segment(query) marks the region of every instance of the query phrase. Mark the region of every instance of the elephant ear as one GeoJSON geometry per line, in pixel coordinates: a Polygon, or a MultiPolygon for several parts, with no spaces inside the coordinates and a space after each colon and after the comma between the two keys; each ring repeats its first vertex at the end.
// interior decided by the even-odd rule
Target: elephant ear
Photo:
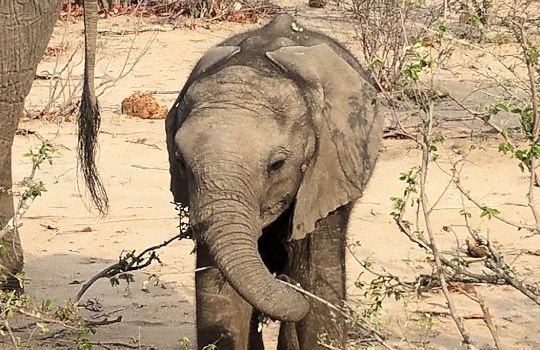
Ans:
{"type": "Polygon", "coordinates": [[[326,43],[308,47],[298,46],[285,47],[266,53],[267,57],[294,79],[302,81],[301,85],[307,86],[308,103],[312,107],[313,122],[316,129],[318,142],[315,154],[298,190],[296,198],[291,239],[300,239],[315,229],[316,222],[341,206],[359,198],[373,170],[382,136],[383,117],[378,113],[375,102],[376,91],[361,74],[326,43]]]}
{"type": "Polygon", "coordinates": [[[241,51],[241,48],[237,46],[216,46],[208,51],[199,61],[193,71],[191,77],[197,77],[202,74],[203,74],[219,62],[227,60],[241,51]]]}
{"type": "Polygon", "coordinates": [[[184,96],[191,83],[200,76],[219,63],[229,59],[242,50],[237,46],[217,46],[208,51],[199,61],[190,76],[182,91],[167,115],[166,122],[166,138],[169,161],[169,165],[171,178],[170,189],[173,195],[175,202],[185,205],[189,205],[189,198],[185,171],[177,158],[176,151],[175,135],[183,122],[186,114],[184,110],[185,109],[183,104],[184,96]]]}
{"type": "Polygon", "coordinates": [[[175,135],[180,126],[181,122],[183,121],[180,114],[180,100],[183,98],[182,93],[177,99],[172,107],[169,111],[165,122],[166,126],[166,140],[168,153],[170,176],[171,174],[170,189],[174,198],[174,203],[182,203],[183,207],[189,205],[189,198],[185,171],[177,158],[176,153],[177,149],[175,141],[175,135]]]}

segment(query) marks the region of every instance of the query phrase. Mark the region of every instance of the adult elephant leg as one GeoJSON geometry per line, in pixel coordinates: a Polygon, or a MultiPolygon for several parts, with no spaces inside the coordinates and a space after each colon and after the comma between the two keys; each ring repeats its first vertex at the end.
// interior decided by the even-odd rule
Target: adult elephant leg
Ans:
{"type": "Polygon", "coordinates": [[[251,344],[254,340],[254,335],[250,335],[251,321],[253,309],[224,279],[214,263],[206,247],[197,243],[197,268],[213,266],[212,268],[197,272],[195,276],[196,290],[196,317],[198,350],[214,342],[219,350],[254,350],[259,348],[251,344]]]}
{"type": "MultiPolygon", "coordinates": [[[[12,185],[11,162],[12,155],[11,150],[14,136],[24,104],[24,100],[30,90],[38,64],[46,48],[59,13],[62,0],[34,0],[24,1],[8,0],[2,2],[0,13],[0,227],[4,227],[7,222],[14,215],[13,200],[11,189],[12,185]]],[[[16,287],[12,283],[15,279],[12,275],[22,270],[23,262],[23,256],[18,231],[14,230],[3,236],[1,243],[3,247],[0,251],[0,289],[16,287]]]]}
{"type": "MultiPolygon", "coordinates": [[[[12,185],[11,159],[12,155],[11,149],[15,132],[17,128],[18,118],[6,118],[7,114],[5,108],[9,108],[18,111],[18,113],[22,113],[22,103],[13,104],[8,106],[4,103],[0,103],[0,124],[2,127],[0,133],[0,228],[4,227],[14,215],[13,197],[11,189],[12,185]]],[[[3,246],[0,249],[0,289],[17,289],[21,287],[14,275],[22,270],[23,266],[23,253],[18,230],[16,228],[5,233],[0,242],[3,246]]]]}
{"type": "MultiPolygon", "coordinates": [[[[345,283],[345,259],[346,231],[352,205],[348,204],[339,208],[323,219],[317,222],[315,230],[302,240],[291,241],[288,247],[289,260],[283,273],[302,285],[305,289],[336,305],[340,305],[346,296],[345,283]]],[[[347,330],[345,321],[338,316],[327,306],[316,301],[312,301],[310,310],[306,317],[297,323],[283,323],[280,332],[278,343],[278,350],[303,349],[328,349],[318,344],[319,340],[337,348],[344,348],[347,330]]]]}

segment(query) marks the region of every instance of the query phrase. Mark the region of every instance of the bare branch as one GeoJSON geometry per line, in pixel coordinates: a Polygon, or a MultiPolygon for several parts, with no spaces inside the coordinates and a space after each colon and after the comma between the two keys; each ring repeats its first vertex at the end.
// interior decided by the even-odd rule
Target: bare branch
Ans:
{"type": "Polygon", "coordinates": [[[428,131],[424,135],[424,142],[422,145],[422,161],[420,183],[420,200],[427,232],[430,240],[430,248],[433,253],[437,269],[437,273],[439,278],[444,296],[445,296],[450,313],[463,339],[464,344],[469,348],[472,344],[472,340],[460,317],[458,315],[453,301],[449,293],[443,269],[443,264],[441,259],[441,255],[439,251],[430,220],[430,214],[425,185],[427,176],[429,159],[429,148],[428,131]]]}
{"type": "Polygon", "coordinates": [[[537,304],[540,305],[540,291],[538,288],[534,287],[519,279],[515,275],[512,268],[505,262],[503,257],[493,246],[489,240],[487,240],[487,246],[490,252],[493,259],[487,261],[487,266],[498,275],[498,277],[502,279],[507,282],[507,284],[511,285],[537,304]]]}
{"type": "Polygon", "coordinates": [[[500,338],[498,333],[497,328],[493,321],[489,308],[483,298],[481,298],[477,291],[472,287],[472,294],[463,289],[458,287],[460,293],[461,293],[477,303],[480,306],[484,316],[483,319],[491,334],[494,342],[497,349],[502,350],[500,338]]]}

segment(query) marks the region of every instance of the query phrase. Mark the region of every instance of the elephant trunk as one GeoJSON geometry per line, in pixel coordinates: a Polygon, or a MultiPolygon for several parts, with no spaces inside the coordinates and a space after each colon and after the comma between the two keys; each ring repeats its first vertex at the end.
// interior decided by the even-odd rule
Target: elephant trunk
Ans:
{"type": "Polygon", "coordinates": [[[200,238],[207,247],[221,272],[234,289],[248,302],[260,311],[274,319],[285,321],[299,321],[308,313],[309,303],[301,294],[280,282],[271,274],[265,266],[258,252],[257,241],[261,234],[260,212],[257,204],[245,182],[241,181],[245,187],[234,186],[234,190],[227,191],[220,188],[218,197],[210,195],[213,191],[199,191],[197,203],[193,209],[195,224],[200,238]]]}

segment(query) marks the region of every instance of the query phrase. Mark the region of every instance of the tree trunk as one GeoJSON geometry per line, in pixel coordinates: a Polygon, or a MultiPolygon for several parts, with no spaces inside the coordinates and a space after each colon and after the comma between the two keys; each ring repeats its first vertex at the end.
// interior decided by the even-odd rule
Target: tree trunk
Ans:
{"type": "MultiPolygon", "coordinates": [[[[37,66],[45,50],[58,17],[62,0],[34,0],[30,1],[0,0],[0,151],[0,227],[3,227],[14,214],[13,199],[12,193],[11,152],[14,136],[24,105],[24,100],[30,89],[35,76],[37,66]]],[[[0,249],[0,288],[13,287],[12,283],[17,280],[12,276],[23,269],[23,255],[18,232],[15,230],[3,237],[0,249]]]]}

